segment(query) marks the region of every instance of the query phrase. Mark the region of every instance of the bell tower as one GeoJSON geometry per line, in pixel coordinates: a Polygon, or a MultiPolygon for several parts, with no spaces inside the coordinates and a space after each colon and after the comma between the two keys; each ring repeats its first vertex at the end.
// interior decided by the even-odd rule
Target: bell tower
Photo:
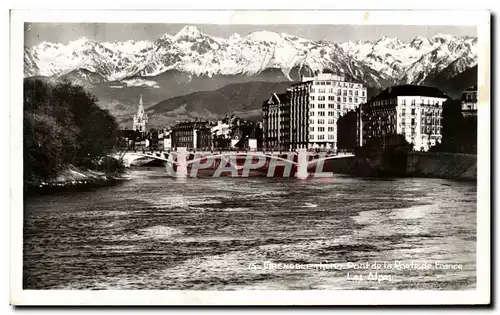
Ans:
{"type": "Polygon", "coordinates": [[[137,112],[133,117],[133,130],[135,130],[139,131],[143,133],[146,132],[147,128],[146,130],[148,120],[147,113],[145,113],[143,104],[142,95],[141,93],[140,97],[139,104],[137,112]]]}

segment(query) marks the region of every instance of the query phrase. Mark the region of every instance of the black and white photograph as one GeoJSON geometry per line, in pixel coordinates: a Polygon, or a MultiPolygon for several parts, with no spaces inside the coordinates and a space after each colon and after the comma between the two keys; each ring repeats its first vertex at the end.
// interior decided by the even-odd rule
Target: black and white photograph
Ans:
{"type": "Polygon", "coordinates": [[[54,12],[48,15],[12,14],[12,76],[11,123],[12,188],[11,253],[16,264],[10,289],[18,293],[11,304],[77,303],[79,291],[96,297],[110,291],[118,297],[100,303],[128,303],[136,297],[153,304],[143,293],[152,290],[163,292],[189,292],[193,300],[170,300],[164,303],[207,304],[224,301],[200,297],[203,293],[226,294],[226,304],[365,304],[369,300],[354,300],[348,296],[378,293],[383,304],[421,304],[448,293],[453,295],[433,304],[489,303],[490,129],[489,12],[362,11],[244,12],[154,12],[108,12],[109,21],[93,21],[91,12],[54,12]],[[415,299],[395,298],[399,292],[414,293],[415,299]],[[283,303],[273,292],[294,295],[283,303]],[[56,293],[72,294],[67,300],[56,293]],[[246,292],[235,299],[229,295],[246,292]]]}

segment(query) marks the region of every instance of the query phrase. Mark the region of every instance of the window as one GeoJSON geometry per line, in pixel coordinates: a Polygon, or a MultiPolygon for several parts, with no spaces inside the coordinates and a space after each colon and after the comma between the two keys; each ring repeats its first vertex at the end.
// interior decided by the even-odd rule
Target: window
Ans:
{"type": "Polygon", "coordinates": [[[334,138],[334,134],[329,134],[328,137],[329,140],[333,140],[334,138]]]}
{"type": "Polygon", "coordinates": [[[343,95],[346,96],[347,95],[347,91],[345,88],[343,91],[343,95]]]}
{"type": "Polygon", "coordinates": [[[329,111],[328,114],[328,116],[335,116],[335,112],[331,111],[329,111]]]}
{"type": "Polygon", "coordinates": [[[310,106],[311,109],[314,109],[315,108],[315,104],[313,103],[311,103],[310,106]]]}
{"type": "Polygon", "coordinates": [[[346,102],[346,97],[344,95],[343,100],[343,102],[346,102]]]}
{"type": "Polygon", "coordinates": [[[355,90],[354,95],[357,96],[358,96],[358,90],[355,90]]]}
{"type": "Polygon", "coordinates": [[[337,97],[337,101],[340,102],[341,102],[341,97],[339,97],[341,96],[337,97]]]}
{"type": "Polygon", "coordinates": [[[324,132],[324,127],[318,127],[318,132],[324,132]]]}
{"type": "Polygon", "coordinates": [[[335,120],[333,119],[328,119],[328,124],[333,125],[331,124],[335,124],[335,120]]]}
{"type": "Polygon", "coordinates": [[[320,109],[324,109],[325,108],[325,104],[323,103],[319,104],[318,105],[319,110],[320,109]]]}
{"type": "Polygon", "coordinates": [[[311,100],[313,100],[314,102],[315,98],[314,96],[313,96],[311,96],[311,100]]]}
{"type": "Polygon", "coordinates": [[[328,132],[333,132],[334,131],[334,127],[330,126],[329,128],[328,126],[328,132]]]}
{"type": "Polygon", "coordinates": [[[324,140],[324,135],[318,135],[318,140],[324,140]]]}
{"type": "Polygon", "coordinates": [[[309,122],[310,124],[314,124],[314,119],[310,119],[309,122]]]}
{"type": "Polygon", "coordinates": [[[365,91],[363,89],[362,94],[362,96],[365,96],[365,91]]]}
{"type": "MultiPolygon", "coordinates": [[[[331,88],[327,91],[330,93],[333,93],[334,89],[333,91],[333,88],[331,88]]],[[[330,83],[329,81],[328,83],[330,83]]]]}
{"type": "Polygon", "coordinates": [[[324,124],[324,119],[318,119],[318,124],[324,124]]]}
{"type": "Polygon", "coordinates": [[[356,103],[358,103],[358,98],[356,96],[354,99],[355,104],[356,103]]]}
{"type": "Polygon", "coordinates": [[[352,92],[354,91],[350,90],[349,91],[349,95],[352,96],[352,92]]]}
{"type": "Polygon", "coordinates": [[[339,104],[337,104],[337,109],[340,110],[341,109],[341,105],[339,104]]]}
{"type": "Polygon", "coordinates": [[[321,89],[320,90],[319,88],[318,93],[325,93],[325,89],[323,88],[321,89]]]}
{"type": "Polygon", "coordinates": [[[324,101],[325,100],[325,96],[318,96],[318,100],[320,101],[324,101]]]}
{"type": "Polygon", "coordinates": [[[352,103],[352,97],[349,97],[349,103],[352,103]]]}
{"type": "Polygon", "coordinates": [[[315,93],[315,89],[313,88],[311,88],[311,93],[315,93]]]}
{"type": "Polygon", "coordinates": [[[328,96],[328,100],[330,101],[334,101],[335,99],[335,97],[333,96],[328,96]]]}
{"type": "Polygon", "coordinates": [[[314,140],[314,136],[312,133],[310,136],[309,134],[309,139],[312,140],[314,140]]]}
{"type": "Polygon", "coordinates": [[[314,132],[314,127],[310,127],[310,131],[313,132],[314,132]]]}
{"type": "Polygon", "coordinates": [[[329,109],[334,109],[334,104],[333,103],[329,103],[328,106],[329,109]]]}
{"type": "Polygon", "coordinates": [[[318,114],[318,116],[325,116],[325,112],[323,111],[319,111],[318,114]]]}

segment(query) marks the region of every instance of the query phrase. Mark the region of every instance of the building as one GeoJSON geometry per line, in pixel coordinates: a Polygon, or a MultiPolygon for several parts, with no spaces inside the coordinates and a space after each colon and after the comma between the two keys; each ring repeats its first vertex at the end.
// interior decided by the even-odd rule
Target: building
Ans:
{"type": "Polygon", "coordinates": [[[471,116],[477,116],[477,86],[471,86],[465,90],[462,95],[461,102],[462,114],[464,117],[471,116]]]}
{"type": "Polygon", "coordinates": [[[361,106],[363,131],[362,136],[362,141],[364,145],[370,138],[376,138],[385,139],[387,136],[399,134],[404,136],[407,141],[413,145],[414,150],[427,151],[431,147],[442,141],[442,114],[443,104],[448,98],[443,92],[436,88],[416,85],[402,85],[393,87],[386,89],[366,103],[361,106]]]}
{"type": "Polygon", "coordinates": [[[353,152],[358,146],[362,146],[359,140],[359,128],[360,124],[359,119],[359,106],[357,109],[349,111],[337,120],[337,150],[340,151],[353,152]]]}
{"type": "Polygon", "coordinates": [[[263,118],[263,146],[267,149],[280,149],[287,148],[290,142],[289,133],[290,132],[289,125],[289,107],[290,107],[287,93],[277,94],[273,93],[269,99],[264,102],[262,106],[263,118]]]}
{"type": "Polygon", "coordinates": [[[164,128],[160,131],[159,136],[159,142],[160,150],[164,150],[168,151],[172,149],[172,143],[171,134],[171,130],[166,128],[164,128]]]}
{"type": "Polygon", "coordinates": [[[286,94],[274,94],[263,105],[264,146],[268,149],[277,147],[281,149],[290,150],[300,148],[316,148],[337,151],[337,120],[349,111],[354,110],[362,103],[367,101],[367,89],[360,83],[346,81],[344,77],[335,74],[327,69],[320,74],[314,77],[302,77],[301,82],[294,84],[288,89],[286,94]]]}
{"type": "Polygon", "coordinates": [[[141,94],[140,97],[139,105],[137,113],[133,116],[133,128],[131,129],[138,131],[142,133],[145,133],[147,129],[146,129],[148,121],[147,113],[145,113],[143,105],[142,96],[141,94]]]}
{"type": "Polygon", "coordinates": [[[188,121],[184,122],[180,122],[173,126],[171,134],[172,142],[173,147],[185,147],[188,149],[201,149],[203,150],[212,149],[212,136],[211,127],[208,121],[188,121]]]}

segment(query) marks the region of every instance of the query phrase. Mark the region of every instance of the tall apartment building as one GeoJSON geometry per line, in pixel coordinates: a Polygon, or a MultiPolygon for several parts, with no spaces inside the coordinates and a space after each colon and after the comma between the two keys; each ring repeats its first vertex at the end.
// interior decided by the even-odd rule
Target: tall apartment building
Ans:
{"type": "Polygon", "coordinates": [[[286,126],[288,121],[287,117],[289,110],[288,94],[286,93],[279,94],[273,93],[269,99],[264,102],[262,106],[263,120],[263,144],[264,148],[277,150],[286,148],[289,141],[289,131],[286,126]]]}
{"type": "Polygon", "coordinates": [[[464,117],[471,116],[477,116],[477,86],[471,86],[465,90],[462,95],[461,103],[462,113],[464,117]]]}
{"type": "Polygon", "coordinates": [[[414,144],[414,150],[427,151],[431,147],[441,141],[442,137],[442,114],[443,104],[448,98],[443,92],[436,88],[423,86],[411,85],[403,85],[399,86],[391,87],[383,91],[361,107],[363,124],[363,143],[374,137],[383,137],[398,134],[403,135],[408,142],[414,144]]]}
{"type": "Polygon", "coordinates": [[[263,104],[264,144],[267,149],[276,147],[286,150],[291,150],[299,148],[317,148],[337,150],[337,134],[336,125],[339,118],[350,110],[356,109],[359,104],[366,102],[367,96],[367,90],[361,83],[347,82],[344,77],[336,75],[328,70],[314,77],[303,77],[301,82],[294,84],[288,89],[286,94],[275,95],[263,104]]]}

